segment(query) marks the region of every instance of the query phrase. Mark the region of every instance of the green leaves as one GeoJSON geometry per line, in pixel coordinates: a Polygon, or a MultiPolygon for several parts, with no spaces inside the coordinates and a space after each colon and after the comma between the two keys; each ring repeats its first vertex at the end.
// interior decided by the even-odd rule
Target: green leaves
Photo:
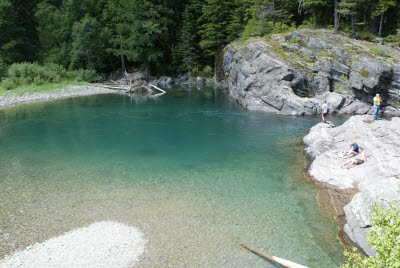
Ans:
{"type": "Polygon", "coordinates": [[[348,258],[348,262],[340,267],[346,268],[353,267],[364,267],[368,268],[381,267],[391,267],[396,268],[400,267],[400,209],[398,205],[391,203],[386,208],[380,206],[375,203],[372,208],[370,217],[372,224],[369,234],[368,241],[376,251],[376,257],[362,258],[353,248],[353,252],[345,252],[345,256],[348,258]]]}

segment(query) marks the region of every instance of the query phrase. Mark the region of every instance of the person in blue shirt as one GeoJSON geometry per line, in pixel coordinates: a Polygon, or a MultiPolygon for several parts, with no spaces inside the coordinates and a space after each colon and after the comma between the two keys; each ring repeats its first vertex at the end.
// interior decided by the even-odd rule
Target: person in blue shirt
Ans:
{"type": "Polygon", "coordinates": [[[344,151],[340,157],[344,158],[348,158],[359,154],[359,147],[355,140],[353,140],[353,141],[349,148],[344,151]]]}

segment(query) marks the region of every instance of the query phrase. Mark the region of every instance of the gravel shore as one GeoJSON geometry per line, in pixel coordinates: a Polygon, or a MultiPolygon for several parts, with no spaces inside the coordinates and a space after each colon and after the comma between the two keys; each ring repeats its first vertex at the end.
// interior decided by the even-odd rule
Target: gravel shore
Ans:
{"type": "Polygon", "coordinates": [[[43,92],[25,93],[21,95],[14,94],[10,94],[5,96],[0,96],[0,109],[25,103],[28,103],[44,101],[62,98],[72,97],[93,95],[102,94],[107,94],[120,93],[116,91],[96,86],[87,85],[89,86],[71,86],[66,88],[58,89],[48,92],[43,92]]]}
{"type": "Polygon", "coordinates": [[[73,230],[61,236],[50,239],[42,243],[31,246],[22,251],[13,254],[5,258],[0,264],[0,268],[13,267],[78,267],[132,267],[139,261],[139,257],[144,251],[146,240],[143,233],[139,229],[117,222],[105,221],[107,222],[98,222],[86,227],[73,230]]]}

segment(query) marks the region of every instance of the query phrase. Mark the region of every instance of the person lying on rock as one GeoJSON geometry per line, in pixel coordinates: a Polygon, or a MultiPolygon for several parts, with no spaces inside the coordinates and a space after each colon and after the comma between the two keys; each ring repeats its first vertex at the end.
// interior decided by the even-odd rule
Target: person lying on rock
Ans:
{"type": "Polygon", "coordinates": [[[347,162],[343,163],[341,167],[343,168],[347,168],[348,169],[355,166],[365,163],[366,165],[366,158],[364,152],[362,148],[360,148],[359,151],[360,151],[359,158],[353,159],[348,160],[347,162]]]}
{"type": "Polygon", "coordinates": [[[356,155],[359,154],[359,147],[355,140],[353,140],[353,141],[349,148],[345,150],[342,154],[343,155],[339,155],[339,157],[346,158],[348,158],[356,155]]]}

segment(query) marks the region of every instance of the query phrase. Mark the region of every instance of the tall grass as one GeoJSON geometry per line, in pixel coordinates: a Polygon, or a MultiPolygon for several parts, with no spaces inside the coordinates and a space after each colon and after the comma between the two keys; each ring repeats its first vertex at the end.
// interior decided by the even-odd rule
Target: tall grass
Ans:
{"type": "Polygon", "coordinates": [[[46,84],[59,83],[68,81],[75,82],[93,82],[98,81],[102,78],[97,74],[95,70],[86,70],[82,69],[76,70],[67,70],[63,67],[56,64],[50,63],[43,65],[36,63],[14,63],[8,67],[5,77],[0,84],[0,87],[6,90],[11,90],[18,87],[30,85],[34,86],[38,86],[46,84]]]}

